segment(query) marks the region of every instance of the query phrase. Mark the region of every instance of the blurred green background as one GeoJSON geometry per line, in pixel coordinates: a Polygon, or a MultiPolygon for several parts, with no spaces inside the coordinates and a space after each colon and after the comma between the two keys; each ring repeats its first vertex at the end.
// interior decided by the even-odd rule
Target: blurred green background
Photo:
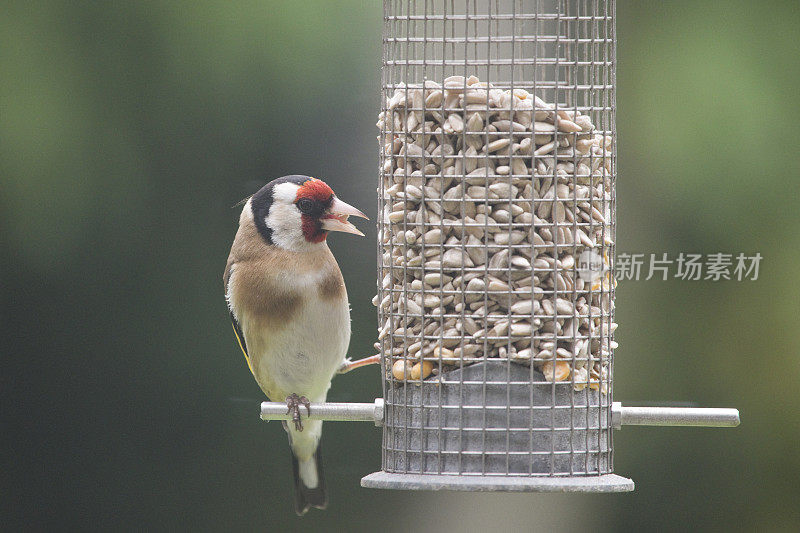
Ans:
{"type": "MultiPolygon", "coordinates": [[[[616,470],[638,484],[633,494],[601,496],[384,492],[359,488],[359,478],[379,468],[380,431],[367,424],[327,423],[323,441],[331,507],[299,519],[292,513],[290,460],[281,424],[258,421],[260,394],[234,341],[222,295],[221,275],[239,215],[231,206],[272,178],[297,172],[325,178],[342,198],[374,216],[377,157],[375,120],[379,105],[381,6],[379,2],[11,2],[3,2],[0,27],[0,203],[2,323],[0,523],[4,529],[113,530],[491,530],[643,531],[647,530],[796,531],[800,528],[800,357],[798,160],[800,9],[796,1],[686,1],[665,3],[622,1],[618,4],[619,252],[760,252],[764,257],[756,282],[628,281],[618,286],[618,341],[615,399],[631,405],[683,402],[740,408],[743,424],[737,429],[626,428],[615,435],[616,470]]],[[[375,335],[374,292],[375,232],[370,225],[366,240],[339,234],[330,239],[348,284],[353,310],[352,357],[370,355],[375,335]]],[[[335,379],[330,401],[368,401],[380,394],[379,372],[370,368],[335,379]]]]}

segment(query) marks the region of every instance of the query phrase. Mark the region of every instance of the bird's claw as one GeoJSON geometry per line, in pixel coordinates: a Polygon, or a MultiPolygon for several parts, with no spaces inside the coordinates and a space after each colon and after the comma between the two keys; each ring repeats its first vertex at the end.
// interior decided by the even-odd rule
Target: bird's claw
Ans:
{"type": "Polygon", "coordinates": [[[303,431],[303,426],[301,421],[300,408],[303,405],[307,410],[309,416],[311,413],[309,400],[304,396],[299,396],[295,393],[293,393],[286,398],[287,408],[287,414],[291,414],[295,427],[296,431],[303,431]]]}

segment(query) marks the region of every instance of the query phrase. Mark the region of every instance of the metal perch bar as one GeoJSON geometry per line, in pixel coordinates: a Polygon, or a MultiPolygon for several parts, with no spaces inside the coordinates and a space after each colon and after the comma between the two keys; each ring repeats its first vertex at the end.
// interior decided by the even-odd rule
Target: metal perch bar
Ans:
{"type": "MultiPolygon", "coordinates": [[[[301,413],[302,419],[329,421],[357,421],[374,422],[376,426],[382,425],[384,414],[384,399],[378,398],[372,403],[338,403],[330,402],[310,404],[310,414],[301,413]]],[[[261,419],[265,421],[274,420],[292,420],[292,415],[287,412],[287,406],[285,402],[261,402],[261,419]]]]}
{"type": "MultiPolygon", "coordinates": [[[[615,401],[612,406],[612,422],[614,429],[620,429],[622,425],[669,426],[721,427],[737,427],[740,423],[739,410],[731,408],[646,407],[626,407],[615,401]]],[[[384,418],[384,400],[379,398],[372,403],[311,403],[311,415],[302,414],[302,417],[312,420],[333,421],[357,421],[374,422],[376,426],[382,425],[384,418]]],[[[279,402],[261,402],[261,419],[266,421],[273,420],[291,420],[291,415],[286,412],[286,404],[279,402]]]]}
{"type": "Polygon", "coordinates": [[[622,425],[669,426],[729,427],[737,427],[740,423],[739,410],[732,408],[697,408],[675,407],[624,407],[618,402],[614,402],[612,406],[612,424],[615,429],[620,429],[622,425]]]}

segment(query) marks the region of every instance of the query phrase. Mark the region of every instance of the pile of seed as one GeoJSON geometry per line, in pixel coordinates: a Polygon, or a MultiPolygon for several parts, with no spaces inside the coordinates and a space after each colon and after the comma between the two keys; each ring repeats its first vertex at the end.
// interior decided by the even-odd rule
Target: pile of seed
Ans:
{"type": "Polygon", "coordinates": [[[380,307],[379,342],[395,381],[422,380],[448,371],[448,365],[467,365],[489,358],[504,358],[534,367],[549,381],[567,381],[578,391],[588,387],[605,391],[616,323],[612,322],[614,281],[607,272],[594,279],[579,275],[578,259],[589,250],[607,266],[612,244],[612,221],[611,137],[596,133],[589,116],[547,103],[523,89],[501,90],[472,77],[451,76],[442,85],[428,80],[421,86],[399,86],[389,98],[378,122],[383,138],[380,232],[382,286],[373,303],[380,307]]]}

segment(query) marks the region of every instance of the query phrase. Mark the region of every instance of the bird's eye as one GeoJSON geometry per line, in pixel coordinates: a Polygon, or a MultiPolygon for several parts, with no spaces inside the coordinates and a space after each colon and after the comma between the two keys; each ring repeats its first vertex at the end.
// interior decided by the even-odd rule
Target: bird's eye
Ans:
{"type": "Polygon", "coordinates": [[[301,198],[296,204],[301,213],[310,214],[314,206],[312,200],[305,198],[301,198]]]}

